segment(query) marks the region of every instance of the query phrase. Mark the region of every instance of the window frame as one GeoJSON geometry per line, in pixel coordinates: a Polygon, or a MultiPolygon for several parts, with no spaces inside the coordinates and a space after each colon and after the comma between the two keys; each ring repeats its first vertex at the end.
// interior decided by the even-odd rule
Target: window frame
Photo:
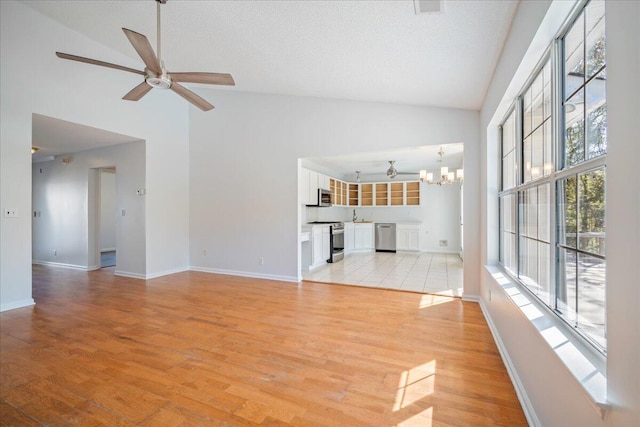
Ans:
{"type": "MultiPolygon", "coordinates": [[[[577,20],[587,15],[587,9],[591,1],[583,1],[568,18],[539,61],[533,69],[518,95],[500,122],[498,155],[499,159],[498,224],[498,264],[520,289],[524,289],[548,311],[561,320],[568,330],[606,358],[606,299],[604,303],[605,325],[604,329],[605,345],[599,343],[561,313],[558,304],[560,252],[558,218],[559,209],[557,188],[559,182],[573,176],[577,176],[603,168],[606,182],[606,164],[607,150],[602,154],[589,159],[584,147],[584,159],[578,164],[567,166],[566,157],[566,138],[564,81],[565,75],[564,44],[566,36],[574,27],[577,20]],[[537,295],[520,279],[521,263],[521,225],[524,209],[521,208],[521,195],[529,189],[538,187],[545,184],[549,184],[549,262],[548,266],[549,290],[549,305],[537,295]],[[543,70],[548,62],[551,78],[551,127],[551,159],[553,167],[550,173],[525,182],[524,147],[524,96],[543,70]],[[504,137],[504,125],[514,111],[516,131],[516,162],[518,169],[513,187],[505,189],[503,163],[505,142],[504,137]],[[502,218],[504,198],[509,195],[515,196],[515,249],[511,248],[511,252],[515,258],[515,271],[511,271],[505,264],[503,257],[504,251],[503,225],[504,218],[502,218]]],[[[584,76],[582,85],[572,91],[567,100],[581,90],[586,91],[587,84],[597,77],[607,67],[605,52],[605,62],[589,77],[584,76]]],[[[583,55],[586,59],[587,38],[583,27],[583,55]]],[[[591,257],[594,253],[581,251],[577,248],[567,249],[579,253],[585,253],[591,257]]],[[[596,255],[604,260],[606,270],[606,255],[596,255]]],[[[586,121],[586,107],[582,117],[586,121]]],[[[540,126],[544,126],[544,115],[540,126]]],[[[586,148],[586,135],[583,142],[586,148]]],[[[607,284],[605,275],[605,293],[607,284]]],[[[532,128],[530,135],[534,133],[532,128]]]]}

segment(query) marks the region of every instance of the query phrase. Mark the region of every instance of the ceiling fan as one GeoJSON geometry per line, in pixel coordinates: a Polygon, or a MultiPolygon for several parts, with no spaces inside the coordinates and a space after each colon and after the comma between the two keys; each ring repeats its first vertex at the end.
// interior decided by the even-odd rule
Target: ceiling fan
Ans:
{"type": "Polygon", "coordinates": [[[395,167],[394,165],[395,161],[388,161],[390,165],[386,172],[386,174],[389,179],[393,179],[394,178],[398,175],[418,175],[418,173],[406,172],[398,172],[395,167]]]}
{"type": "Polygon", "coordinates": [[[168,72],[161,59],[160,24],[160,5],[165,4],[168,0],[156,0],[157,4],[157,57],[146,36],[125,28],[121,28],[146,66],[142,71],[106,62],[60,52],[56,52],[57,56],[61,58],[120,70],[138,74],[144,76],[144,81],[135,87],[124,96],[123,100],[138,101],[153,88],[164,89],[170,89],[203,111],[211,110],[214,106],[198,95],[178,83],[196,83],[234,86],[235,82],[230,74],[198,72],[168,72]]]}

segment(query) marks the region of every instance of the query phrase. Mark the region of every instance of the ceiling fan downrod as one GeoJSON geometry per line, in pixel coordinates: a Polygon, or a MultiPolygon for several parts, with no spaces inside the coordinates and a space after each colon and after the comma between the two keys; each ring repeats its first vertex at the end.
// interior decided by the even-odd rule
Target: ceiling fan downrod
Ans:
{"type": "Polygon", "coordinates": [[[160,61],[161,61],[161,13],[160,8],[161,4],[166,4],[167,0],[156,0],[157,4],[157,56],[160,61]]]}

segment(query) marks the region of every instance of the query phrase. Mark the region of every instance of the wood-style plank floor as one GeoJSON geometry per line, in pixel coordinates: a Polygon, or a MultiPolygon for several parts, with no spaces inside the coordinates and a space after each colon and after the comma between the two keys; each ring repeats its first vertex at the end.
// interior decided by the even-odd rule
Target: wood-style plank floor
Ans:
{"type": "Polygon", "coordinates": [[[0,358],[0,421],[2,425],[217,426],[263,425],[336,426],[436,426],[526,425],[526,420],[490,332],[477,304],[449,297],[388,290],[305,282],[299,284],[190,272],[144,281],[113,276],[112,268],[87,273],[35,265],[33,284],[35,306],[1,313],[0,358]]]}

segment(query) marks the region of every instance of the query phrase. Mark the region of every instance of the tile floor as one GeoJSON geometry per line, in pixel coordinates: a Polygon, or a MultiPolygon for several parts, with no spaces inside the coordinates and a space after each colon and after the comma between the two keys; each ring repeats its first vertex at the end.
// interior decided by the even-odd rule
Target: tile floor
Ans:
{"type": "Polygon", "coordinates": [[[404,290],[409,291],[440,294],[452,296],[462,296],[463,272],[463,263],[460,257],[456,254],[424,253],[415,254],[409,253],[381,253],[369,252],[347,254],[343,261],[323,266],[308,272],[303,272],[303,280],[404,290]]]}

